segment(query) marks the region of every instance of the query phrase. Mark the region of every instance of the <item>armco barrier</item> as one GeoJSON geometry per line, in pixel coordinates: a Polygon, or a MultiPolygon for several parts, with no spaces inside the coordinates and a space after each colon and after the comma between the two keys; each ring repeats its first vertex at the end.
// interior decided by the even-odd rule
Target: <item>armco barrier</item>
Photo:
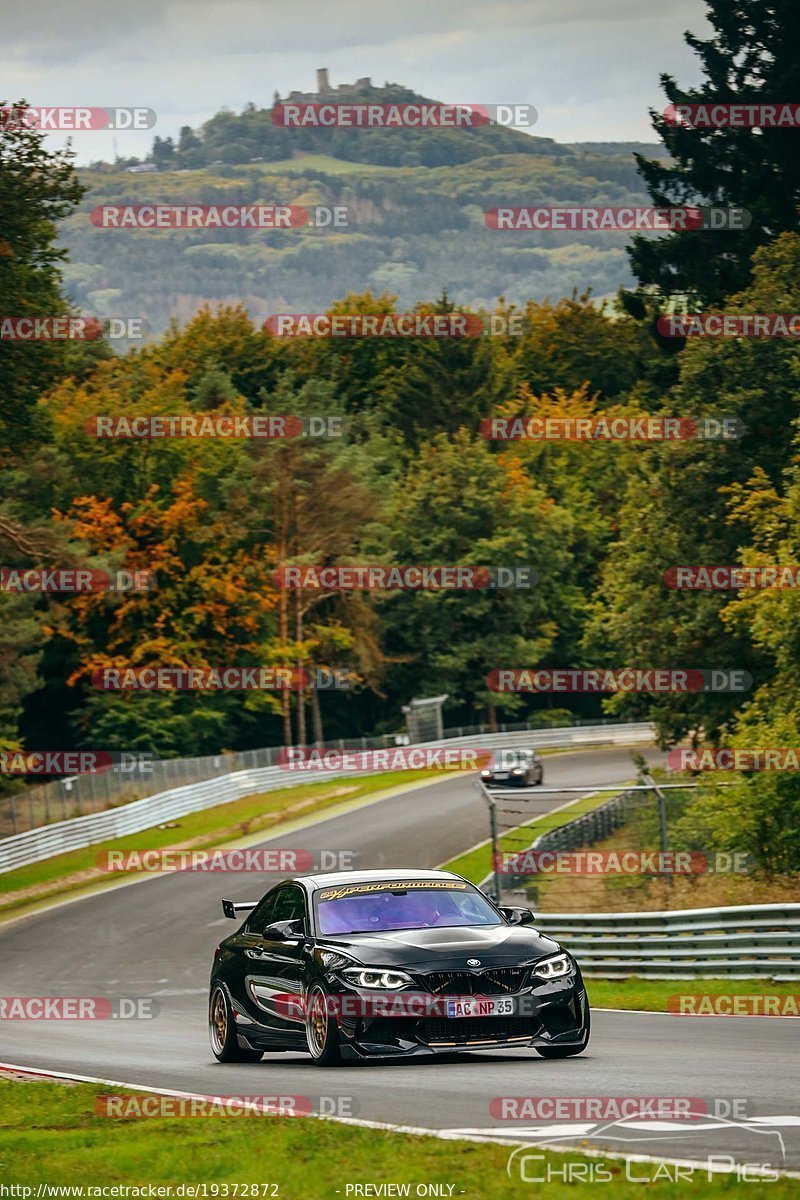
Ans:
{"type": "MultiPolygon", "coordinates": [[[[586,977],[621,978],[632,976],[665,979],[690,979],[694,977],[800,979],[800,904],[769,904],[761,905],[654,912],[575,913],[536,913],[536,927],[562,944],[576,956],[586,977]]],[[[530,845],[532,850],[572,851],[605,839],[628,820],[633,809],[641,803],[642,793],[623,791],[596,808],[542,834],[530,845]]],[[[526,904],[525,879],[509,876],[502,900],[507,904],[526,904]]],[[[491,890],[493,875],[482,883],[491,890]]]]}
{"type": "MultiPolygon", "coordinates": [[[[240,771],[165,791],[118,807],[46,825],[0,840],[0,873],[70,851],[138,832],[189,813],[236,800],[249,795],[320,779],[340,778],[357,772],[300,773],[270,766],[240,771]]],[[[584,726],[481,735],[477,743],[482,748],[562,748],[608,744],[643,744],[652,741],[654,733],[651,723],[584,726]]],[[[477,745],[475,736],[466,735],[420,744],[427,746],[477,745]]]]}
{"type": "MultiPolygon", "coordinates": [[[[243,770],[278,766],[283,746],[261,746],[252,750],[236,750],[190,758],[154,758],[128,751],[112,769],[72,776],[0,794],[0,840],[58,821],[85,816],[150,796],[243,770]]],[[[398,744],[397,733],[384,733],[377,737],[336,738],[327,742],[314,742],[314,748],[321,750],[386,750],[398,744]]],[[[530,720],[500,724],[496,731],[502,734],[520,733],[524,739],[528,733],[554,727],[546,723],[546,714],[532,715],[530,720]]],[[[495,736],[486,725],[462,725],[444,730],[443,739],[469,738],[474,745],[475,739],[495,736]]],[[[595,728],[605,725],[619,725],[621,721],[572,718],[569,726],[595,728]]]]}
{"type": "Polygon", "coordinates": [[[622,978],[629,976],[682,979],[697,976],[740,978],[766,977],[778,980],[800,980],[800,904],[768,904],[760,905],[659,912],[623,912],[592,914],[537,914],[535,925],[542,932],[556,939],[578,959],[583,973],[589,977],[622,978]]]}
{"type": "MultiPolygon", "coordinates": [[[[56,779],[24,788],[13,788],[0,794],[0,840],[55,822],[84,816],[178,788],[239,772],[276,766],[280,761],[282,746],[263,747],[189,758],[151,759],[145,755],[143,763],[135,753],[129,753],[109,770],[56,779]]],[[[314,748],[322,750],[380,750],[394,747],[398,743],[397,734],[314,741],[314,748]]],[[[523,739],[531,732],[552,728],[544,712],[523,723],[500,723],[496,730],[502,734],[519,733],[523,739]]],[[[485,724],[445,728],[442,739],[451,740],[470,738],[471,743],[493,735],[485,724]]],[[[617,726],[620,722],[603,718],[593,721],[573,717],[569,727],[617,726]]]]}

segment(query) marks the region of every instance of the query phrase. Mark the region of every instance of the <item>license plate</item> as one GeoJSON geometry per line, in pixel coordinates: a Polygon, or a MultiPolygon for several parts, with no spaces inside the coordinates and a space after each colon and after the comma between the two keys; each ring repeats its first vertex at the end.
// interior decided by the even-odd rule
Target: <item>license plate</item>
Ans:
{"type": "Polygon", "coordinates": [[[511,773],[507,772],[495,771],[492,776],[496,779],[508,779],[511,773]]]}
{"type": "Polygon", "coordinates": [[[447,1001],[447,1018],[491,1017],[496,1016],[506,1016],[514,1014],[514,1001],[510,998],[499,998],[472,997],[463,999],[447,1001]]]}

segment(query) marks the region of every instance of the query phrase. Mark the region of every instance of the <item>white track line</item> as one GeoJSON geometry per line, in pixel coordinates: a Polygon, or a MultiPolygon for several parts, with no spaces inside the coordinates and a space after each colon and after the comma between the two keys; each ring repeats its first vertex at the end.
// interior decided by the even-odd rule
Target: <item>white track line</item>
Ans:
{"type": "MultiPolygon", "coordinates": [[[[591,1012],[610,1012],[636,1014],[637,1015],[678,1017],[682,1019],[702,1019],[715,1018],[728,1020],[733,1019],[781,1019],[785,1020],[796,1019],[800,1020],[800,1015],[788,1014],[695,1014],[672,1013],[662,1010],[639,1010],[619,1008],[604,1008],[590,1004],[591,1012]]],[[[695,977],[704,979],[709,977],[695,977]]],[[[754,995],[761,994],[753,992],[754,995]]]]}

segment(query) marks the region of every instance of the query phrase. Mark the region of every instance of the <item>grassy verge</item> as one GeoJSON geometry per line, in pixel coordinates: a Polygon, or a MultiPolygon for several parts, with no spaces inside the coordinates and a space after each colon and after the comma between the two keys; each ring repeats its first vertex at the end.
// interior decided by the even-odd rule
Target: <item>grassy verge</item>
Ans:
{"type": "Polygon", "coordinates": [[[314,816],[336,805],[374,798],[382,791],[428,779],[442,779],[440,770],[393,772],[359,778],[312,783],[251,796],[186,815],[172,822],[44,860],[0,875],[0,915],[46,900],[51,897],[89,887],[113,884],[126,874],[134,875],[139,872],[103,872],[96,864],[99,855],[107,850],[198,849],[223,846],[261,832],[277,832],[280,825],[288,821],[314,816]]]}
{"type": "Polygon", "coordinates": [[[776,983],[764,978],[745,979],[703,978],[656,980],[631,977],[621,980],[587,978],[586,985],[590,1005],[600,1008],[634,1009],[655,1012],[668,1012],[669,998],[679,995],[696,995],[700,994],[746,996],[796,996],[800,991],[800,983],[776,983]]]}
{"type": "MultiPolygon", "coordinates": [[[[503,834],[499,840],[500,851],[519,852],[529,847],[534,840],[546,831],[559,827],[578,816],[599,806],[610,798],[610,793],[598,793],[580,797],[561,810],[541,815],[503,834]]],[[[492,870],[491,843],[487,841],[442,864],[442,868],[456,872],[476,883],[480,884],[492,870]]],[[[624,785],[620,785],[620,791],[624,790],[624,785]]]]}
{"type": "MultiPolygon", "coordinates": [[[[768,877],[743,873],[709,872],[694,874],[676,874],[667,879],[656,875],[630,874],[544,874],[537,876],[530,895],[536,909],[545,912],[594,912],[656,911],[773,903],[800,903],[800,874],[768,877]]],[[[590,850],[599,852],[636,850],[657,851],[659,842],[635,816],[608,838],[593,844],[590,850]]]]}
{"type": "MultiPolygon", "coordinates": [[[[212,1185],[259,1184],[248,1196],[275,1196],[283,1200],[345,1200],[348,1184],[374,1185],[365,1194],[380,1195],[375,1184],[409,1184],[412,1197],[418,1184],[453,1185],[451,1195],[469,1200],[512,1200],[537,1194],[528,1184],[505,1174],[510,1147],[439,1140],[301,1119],[271,1118],[241,1117],[150,1119],[111,1119],[95,1114],[95,1101],[109,1090],[87,1085],[71,1086],[39,1082],[1,1081],[0,1086],[0,1173],[5,1183],[36,1188],[39,1183],[71,1186],[208,1184],[208,1196],[214,1195],[212,1185]]],[[[742,1189],[733,1176],[707,1176],[698,1170],[691,1190],[694,1197],[738,1195],[742,1189]]],[[[643,1184],[625,1180],[625,1162],[607,1158],[604,1165],[613,1175],[613,1195],[640,1196],[643,1184]]],[[[547,1154],[535,1166],[542,1173],[548,1163],[562,1171],[566,1161],[587,1165],[591,1161],[577,1153],[547,1154]]],[[[663,1176],[648,1186],[664,1200],[676,1200],[687,1184],[665,1181],[663,1176]]],[[[576,1193],[574,1185],[557,1178],[547,1185],[548,1200],[567,1200],[576,1193]]],[[[797,1180],[779,1180],[769,1186],[772,1200],[786,1200],[797,1194],[797,1180]]],[[[633,1174],[656,1173],[656,1164],[638,1164],[633,1174]]]]}

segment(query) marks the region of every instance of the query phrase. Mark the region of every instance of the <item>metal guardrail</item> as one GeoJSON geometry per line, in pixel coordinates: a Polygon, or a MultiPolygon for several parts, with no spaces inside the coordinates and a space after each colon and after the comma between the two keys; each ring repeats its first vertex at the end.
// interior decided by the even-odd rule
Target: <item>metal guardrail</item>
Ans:
{"type": "Polygon", "coordinates": [[[633,975],[651,978],[689,978],[696,976],[739,978],[755,977],[791,980],[800,979],[800,904],[769,904],[656,912],[624,912],[585,914],[537,913],[536,928],[557,940],[577,958],[584,974],[589,977],[620,978],[633,975]]]}
{"type": "MultiPolygon", "coordinates": [[[[46,825],[0,840],[0,873],[63,853],[134,833],[190,813],[262,792],[304,783],[369,773],[350,771],[298,771],[269,766],[231,773],[166,791],[102,811],[46,825]]],[[[489,734],[481,737],[480,748],[520,747],[553,748],[610,744],[648,743],[653,739],[653,726],[647,723],[571,727],[489,734]]],[[[428,747],[474,744],[474,735],[464,735],[421,744],[428,747]]]]}
{"type": "MultiPolygon", "coordinates": [[[[84,816],[168,790],[241,771],[276,766],[282,746],[269,747],[190,758],[152,760],[138,766],[136,754],[128,755],[125,765],[119,764],[105,771],[74,776],[0,794],[0,839],[61,820],[84,816]]],[[[387,734],[374,737],[356,737],[314,743],[315,749],[367,750],[391,747],[398,743],[398,734],[387,734]]],[[[501,723],[496,731],[502,735],[520,733],[523,737],[529,732],[549,729],[546,712],[523,723],[501,723]]],[[[443,734],[447,741],[474,737],[493,738],[486,724],[447,728],[443,734]]],[[[610,719],[588,720],[576,718],[570,723],[576,727],[594,727],[621,723],[610,719]]]]}
{"type": "MultiPolygon", "coordinates": [[[[685,979],[694,977],[800,979],[800,904],[767,904],[759,905],[652,912],[572,913],[536,913],[536,928],[564,945],[578,960],[586,977],[621,978],[632,976],[665,979],[685,979]]],[[[572,851],[605,839],[623,825],[641,798],[641,792],[624,791],[593,810],[544,833],[532,843],[530,850],[572,851]]],[[[531,881],[531,876],[507,876],[510,890],[531,881]]]]}

